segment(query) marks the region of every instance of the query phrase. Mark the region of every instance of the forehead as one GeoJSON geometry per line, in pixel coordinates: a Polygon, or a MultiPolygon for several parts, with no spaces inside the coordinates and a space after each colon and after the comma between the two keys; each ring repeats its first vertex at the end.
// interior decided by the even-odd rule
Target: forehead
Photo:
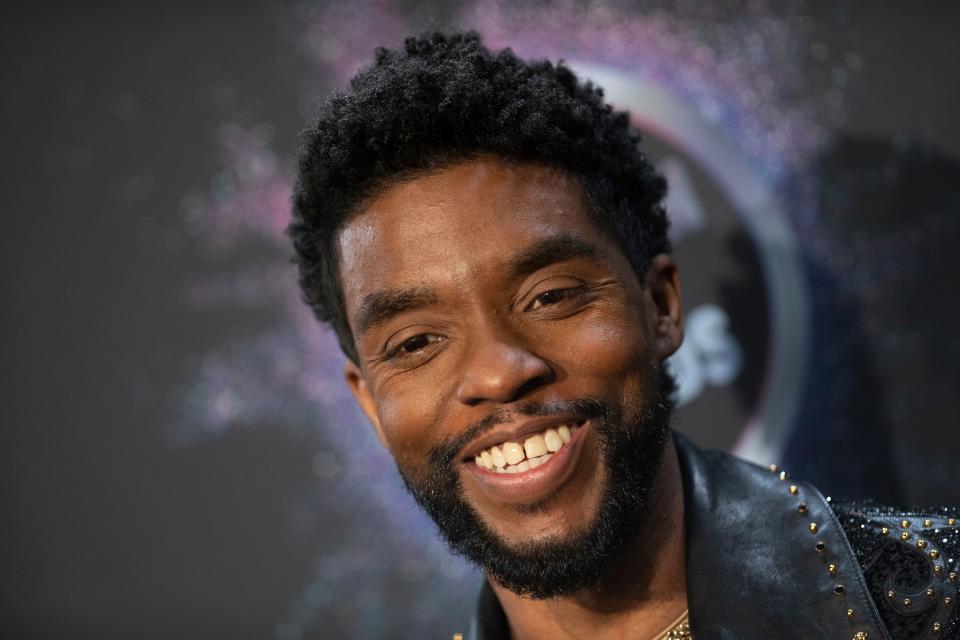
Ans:
{"type": "Polygon", "coordinates": [[[419,285],[425,283],[471,278],[493,274],[508,256],[549,235],[562,233],[577,236],[594,244],[603,243],[600,232],[588,214],[580,184],[574,176],[562,170],[530,164],[512,164],[493,158],[483,158],[462,163],[388,187],[374,198],[344,226],[339,235],[340,276],[349,315],[351,303],[379,289],[419,285]]]}

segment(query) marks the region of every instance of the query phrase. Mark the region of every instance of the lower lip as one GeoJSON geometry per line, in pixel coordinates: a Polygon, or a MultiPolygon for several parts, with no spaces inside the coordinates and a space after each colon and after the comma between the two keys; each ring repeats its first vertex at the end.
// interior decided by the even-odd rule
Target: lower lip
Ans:
{"type": "Polygon", "coordinates": [[[573,473],[583,445],[591,424],[588,420],[576,430],[569,441],[546,462],[535,468],[516,473],[502,473],[485,469],[472,462],[464,463],[471,479],[475,480],[482,490],[495,500],[510,503],[533,503],[543,500],[562,487],[573,473]]]}

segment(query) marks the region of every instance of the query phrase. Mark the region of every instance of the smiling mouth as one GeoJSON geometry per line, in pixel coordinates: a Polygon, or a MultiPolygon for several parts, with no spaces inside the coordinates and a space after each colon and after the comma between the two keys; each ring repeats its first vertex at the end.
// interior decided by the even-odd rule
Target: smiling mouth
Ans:
{"type": "Polygon", "coordinates": [[[506,441],[483,450],[475,456],[474,463],[480,468],[499,473],[521,473],[537,467],[545,463],[568,443],[576,431],[583,426],[583,422],[560,425],[546,429],[525,439],[522,444],[514,441],[506,441]]]}

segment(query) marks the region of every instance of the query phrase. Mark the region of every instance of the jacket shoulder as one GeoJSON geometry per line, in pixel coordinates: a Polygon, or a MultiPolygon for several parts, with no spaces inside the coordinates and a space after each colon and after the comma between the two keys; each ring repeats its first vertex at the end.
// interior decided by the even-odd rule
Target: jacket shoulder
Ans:
{"type": "Polygon", "coordinates": [[[941,639],[960,640],[960,609],[957,602],[958,575],[960,560],[960,523],[957,518],[960,510],[947,508],[905,509],[884,505],[871,501],[831,501],[831,505],[846,535],[863,572],[871,596],[892,638],[898,640],[941,639]]]}

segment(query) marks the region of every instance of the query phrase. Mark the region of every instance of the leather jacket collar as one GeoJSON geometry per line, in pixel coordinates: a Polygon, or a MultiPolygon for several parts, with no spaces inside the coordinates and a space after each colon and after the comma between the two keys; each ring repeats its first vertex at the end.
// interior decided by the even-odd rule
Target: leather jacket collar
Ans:
{"type": "Polygon", "coordinates": [[[860,566],[831,507],[815,487],[758,467],[718,451],[701,451],[681,435],[674,433],[684,485],[687,563],[688,602],[692,634],[696,640],[751,640],[755,639],[804,640],[819,638],[890,640],[868,591],[860,566]]]}

